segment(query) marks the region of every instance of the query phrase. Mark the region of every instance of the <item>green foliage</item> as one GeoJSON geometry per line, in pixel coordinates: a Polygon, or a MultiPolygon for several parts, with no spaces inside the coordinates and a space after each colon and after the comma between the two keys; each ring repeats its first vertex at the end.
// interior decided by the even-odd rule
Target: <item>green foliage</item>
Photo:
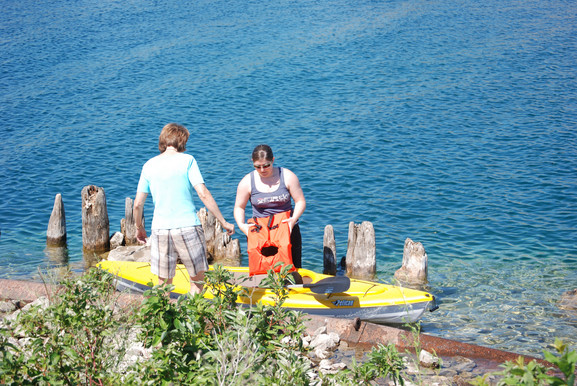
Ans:
{"type": "Polygon", "coordinates": [[[523,357],[520,355],[516,361],[508,361],[500,366],[504,368],[503,372],[498,373],[503,376],[498,385],[542,385],[547,384],[540,380],[541,377],[546,374],[547,369],[543,366],[540,365],[534,360],[526,364],[523,357]]]}
{"type": "Polygon", "coordinates": [[[292,266],[283,266],[279,272],[275,272],[269,270],[267,277],[261,281],[260,287],[268,288],[273,293],[274,305],[263,305],[259,303],[252,311],[253,316],[256,320],[255,338],[269,349],[274,349],[282,339],[286,337],[298,341],[299,345],[302,345],[301,337],[304,330],[304,326],[302,318],[302,314],[284,308],[283,305],[290,291],[286,286],[287,282],[292,284],[295,281],[289,271],[292,266]]]}
{"type": "Polygon", "coordinates": [[[396,348],[393,344],[385,346],[380,344],[376,349],[374,348],[368,355],[369,361],[364,364],[372,369],[377,375],[377,377],[382,377],[384,378],[388,376],[393,381],[396,386],[398,381],[400,385],[405,385],[402,377],[401,376],[401,372],[404,368],[402,360],[396,348]]]}
{"type": "MultiPolygon", "coordinates": [[[[206,273],[204,291],[211,291],[214,297],[210,301],[200,295],[189,295],[173,300],[168,297],[173,286],[155,286],[146,292],[141,304],[134,310],[115,312],[116,293],[112,276],[100,270],[91,270],[79,279],[66,281],[47,308],[34,308],[20,316],[12,325],[0,330],[0,384],[86,384],[169,385],[174,384],[245,385],[307,385],[312,384],[335,385],[370,385],[380,378],[402,385],[403,362],[394,345],[380,345],[367,354],[367,360],[337,374],[311,378],[312,362],[303,356],[302,336],[305,329],[302,314],[288,310],[282,306],[290,291],[285,285],[293,281],[287,266],[276,273],[271,271],[262,283],[274,293],[275,301],[273,305],[258,304],[251,308],[238,307],[237,298],[243,295],[232,274],[218,265],[212,271],[206,273]],[[128,362],[126,352],[130,332],[135,330],[146,354],[128,362]],[[18,340],[12,338],[21,334],[29,338],[18,340]]],[[[550,359],[568,372],[575,367],[575,356],[558,344],[559,356],[550,359]]]]}
{"type": "Polygon", "coordinates": [[[263,284],[269,285],[276,298],[276,304],[269,306],[258,304],[250,309],[239,308],[236,301],[242,288],[235,285],[233,274],[219,266],[215,266],[213,271],[205,273],[205,291],[210,291],[214,297],[210,301],[199,295],[182,296],[175,302],[170,300],[168,296],[171,286],[157,286],[144,293],[145,299],[137,316],[137,323],[141,330],[140,336],[146,347],[154,348],[151,359],[137,364],[137,369],[126,376],[122,381],[132,383],[155,383],[220,384],[270,383],[275,379],[292,379],[297,375],[305,373],[301,358],[294,357],[294,353],[285,349],[287,342],[296,342],[297,348],[302,345],[301,335],[304,330],[301,315],[283,308],[282,304],[288,295],[288,289],[284,286],[288,273],[287,268],[278,273],[270,272],[263,284]]]}
{"type": "Polygon", "coordinates": [[[575,385],[575,374],[577,359],[577,351],[569,351],[568,346],[556,337],[554,345],[558,355],[554,355],[553,353],[545,351],[544,354],[546,360],[555,365],[563,374],[565,378],[564,380],[554,376],[546,375],[542,377],[551,385],[567,385],[571,386],[575,385]]]}
{"type": "Polygon", "coordinates": [[[384,345],[380,344],[374,348],[367,355],[367,360],[359,365],[353,357],[351,369],[342,371],[334,375],[323,377],[323,385],[369,385],[379,378],[387,379],[397,385],[404,385],[404,380],[402,377],[402,373],[405,367],[401,356],[397,350],[394,344],[384,345]]]}
{"type": "Polygon", "coordinates": [[[78,280],[67,279],[62,284],[62,290],[57,293],[51,304],[47,308],[34,307],[28,312],[20,314],[12,329],[4,330],[0,342],[1,381],[6,383],[57,384],[101,384],[111,376],[108,369],[118,366],[118,356],[116,352],[123,349],[119,339],[116,345],[111,345],[111,338],[119,335],[119,321],[123,315],[115,315],[114,306],[115,289],[112,283],[112,277],[99,270],[90,270],[84,277],[78,280]],[[20,333],[29,338],[16,345],[13,340],[8,339],[20,333]]]}
{"type": "MultiPolygon", "coordinates": [[[[560,340],[556,339],[554,345],[557,355],[547,351],[543,351],[546,360],[555,365],[557,369],[564,375],[564,379],[558,377],[554,375],[549,375],[554,369],[543,366],[534,360],[530,361],[526,365],[523,357],[519,356],[516,361],[508,361],[500,366],[505,369],[497,374],[503,377],[498,385],[566,385],[571,386],[575,385],[575,372],[577,360],[577,352],[573,351],[569,351],[567,346],[560,340]]],[[[483,380],[478,380],[478,385],[484,385],[483,380]]]]}

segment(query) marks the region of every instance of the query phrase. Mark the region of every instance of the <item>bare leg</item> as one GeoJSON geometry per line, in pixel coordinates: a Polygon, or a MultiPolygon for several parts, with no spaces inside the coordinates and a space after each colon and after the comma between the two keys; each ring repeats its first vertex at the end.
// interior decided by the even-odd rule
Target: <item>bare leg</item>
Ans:
{"type": "Polygon", "coordinates": [[[197,275],[195,276],[190,276],[190,282],[191,280],[190,287],[190,293],[195,293],[199,294],[203,291],[203,286],[202,282],[204,278],[204,271],[197,273],[197,275]],[[198,281],[199,283],[194,283],[198,281]]]}
{"type": "Polygon", "coordinates": [[[165,284],[163,285],[172,284],[173,280],[173,278],[166,279],[166,278],[159,277],[159,284],[165,284]]]}

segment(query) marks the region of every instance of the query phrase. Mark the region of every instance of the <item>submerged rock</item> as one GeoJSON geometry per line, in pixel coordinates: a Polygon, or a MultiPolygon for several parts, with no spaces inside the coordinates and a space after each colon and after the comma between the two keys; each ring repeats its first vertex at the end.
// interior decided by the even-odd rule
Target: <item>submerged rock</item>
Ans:
{"type": "Polygon", "coordinates": [[[567,291],[563,293],[558,303],[559,308],[566,310],[570,310],[574,311],[577,310],[577,289],[572,289],[574,290],[567,291]]]}

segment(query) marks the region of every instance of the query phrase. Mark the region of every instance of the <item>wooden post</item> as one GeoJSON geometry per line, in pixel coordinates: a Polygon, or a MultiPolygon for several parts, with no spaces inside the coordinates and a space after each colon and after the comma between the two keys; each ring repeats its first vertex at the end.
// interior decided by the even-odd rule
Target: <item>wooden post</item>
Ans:
{"type": "MultiPolygon", "coordinates": [[[[125,200],[125,217],[123,222],[121,219],[121,231],[124,235],[125,245],[129,246],[132,245],[139,245],[136,237],[137,231],[135,221],[133,214],[133,201],[129,196],[125,200]]],[[[144,217],[142,223],[144,226],[144,217]]]]}
{"type": "Polygon", "coordinates": [[[337,270],[336,265],[336,244],[334,234],[334,230],[332,225],[327,225],[324,230],[323,247],[323,256],[324,266],[323,273],[330,275],[336,275],[337,270]]]}
{"type": "Polygon", "coordinates": [[[395,278],[404,284],[415,285],[422,285],[427,283],[428,267],[428,258],[422,243],[418,242],[413,242],[410,238],[406,238],[404,246],[403,259],[401,268],[395,272],[395,278]]]}
{"type": "Polygon", "coordinates": [[[365,221],[358,225],[350,222],[349,226],[348,245],[346,259],[346,270],[347,276],[354,278],[371,280],[375,277],[376,271],[376,244],[374,228],[371,222],[365,221]]]}
{"type": "Polygon", "coordinates": [[[83,246],[85,251],[107,251],[110,249],[109,232],[109,220],[107,210],[106,199],[104,189],[96,186],[91,185],[83,187],[82,194],[82,224],[83,246]]]}
{"type": "Polygon", "coordinates": [[[53,209],[48,223],[46,244],[50,247],[61,247],[66,245],[67,243],[66,224],[64,206],[63,207],[62,197],[59,192],[55,197],[53,209]]]}
{"type": "Polygon", "coordinates": [[[214,243],[215,233],[216,219],[213,214],[204,207],[199,210],[197,214],[201,222],[204,231],[205,241],[206,239],[207,257],[208,261],[211,265],[215,260],[215,252],[214,243]]]}
{"type": "Polygon", "coordinates": [[[215,260],[220,263],[227,266],[240,266],[241,262],[240,243],[238,239],[232,239],[230,235],[223,231],[220,223],[217,222],[214,243],[214,252],[215,260]]]}
{"type": "Polygon", "coordinates": [[[241,256],[240,249],[240,244],[238,240],[234,240],[224,232],[220,224],[211,212],[204,207],[203,206],[197,213],[202,225],[205,235],[207,250],[207,257],[210,264],[218,262],[225,263],[235,266],[240,265],[241,256]]]}

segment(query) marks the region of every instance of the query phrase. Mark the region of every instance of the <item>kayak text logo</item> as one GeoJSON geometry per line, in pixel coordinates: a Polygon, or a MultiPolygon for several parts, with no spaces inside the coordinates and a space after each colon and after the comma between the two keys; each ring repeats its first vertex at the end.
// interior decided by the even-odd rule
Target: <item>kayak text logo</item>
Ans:
{"type": "Polygon", "coordinates": [[[348,307],[353,306],[354,302],[353,300],[338,300],[332,302],[335,306],[340,307],[348,307]]]}

